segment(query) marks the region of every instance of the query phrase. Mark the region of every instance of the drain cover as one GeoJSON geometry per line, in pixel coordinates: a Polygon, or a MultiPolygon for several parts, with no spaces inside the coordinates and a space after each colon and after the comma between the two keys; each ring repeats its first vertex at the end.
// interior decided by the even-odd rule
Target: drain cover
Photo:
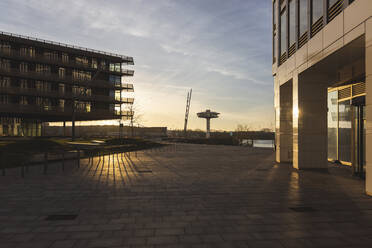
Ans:
{"type": "Polygon", "coordinates": [[[311,207],[303,206],[298,206],[296,207],[292,207],[288,208],[296,212],[313,212],[317,211],[317,210],[311,207]]]}
{"type": "Polygon", "coordinates": [[[78,215],[64,215],[60,214],[62,215],[51,215],[47,216],[45,220],[50,221],[68,220],[72,220],[76,219],[78,215]]]}

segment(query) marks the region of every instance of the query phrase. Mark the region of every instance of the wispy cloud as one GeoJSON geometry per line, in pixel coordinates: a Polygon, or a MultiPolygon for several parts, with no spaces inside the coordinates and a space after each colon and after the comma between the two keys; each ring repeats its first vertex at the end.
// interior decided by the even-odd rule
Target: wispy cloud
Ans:
{"type": "Polygon", "coordinates": [[[197,119],[195,113],[203,108],[210,107],[222,113],[221,119],[213,123],[217,129],[234,129],[236,124],[247,121],[247,116],[252,116],[260,123],[269,123],[273,122],[272,107],[273,100],[272,79],[270,74],[271,68],[271,19],[270,1],[254,0],[202,0],[159,0],[155,1],[139,0],[113,0],[109,1],[93,0],[51,0],[47,1],[31,0],[2,0],[0,4],[0,30],[39,36],[45,38],[134,56],[136,73],[134,79],[127,80],[135,83],[136,97],[142,106],[147,125],[167,125],[173,127],[182,127],[186,93],[189,88],[194,88],[190,128],[203,128],[204,124],[197,119]],[[237,113],[230,116],[226,113],[237,113]]]}

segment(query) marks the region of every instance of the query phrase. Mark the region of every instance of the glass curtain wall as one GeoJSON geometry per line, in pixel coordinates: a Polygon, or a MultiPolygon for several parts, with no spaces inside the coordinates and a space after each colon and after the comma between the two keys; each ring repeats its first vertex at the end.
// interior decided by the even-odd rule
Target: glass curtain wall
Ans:
{"type": "Polygon", "coordinates": [[[308,28],[308,14],[307,16],[308,10],[308,0],[299,0],[299,35],[300,37],[306,33],[308,28]]]}
{"type": "Polygon", "coordinates": [[[289,46],[291,46],[295,44],[296,40],[296,20],[295,9],[296,11],[295,4],[295,0],[290,0],[292,1],[289,1],[289,38],[289,46]]]}
{"type": "Polygon", "coordinates": [[[328,0],[328,7],[332,7],[333,5],[339,1],[340,0],[328,0]]]}
{"type": "Polygon", "coordinates": [[[277,14],[276,1],[273,1],[273,7],[272,5],[273,11],[273,63],[277,62],[276,61],[277,51],[277,45],[276,39],[277,35],[277,14]]]}
{"type": "Polygon", "coordinates": [[[338,138],[339,160],[342,161],[347,162],[351,162],[351,150],[352,152],[351,145],[351,133],[352,129],[351,116],[351,105],[350,100],[345,100],[347,101],[339,102],[338,106],[339,110],[339,121],[338,138]]]}
{"type": "Polygon", "coordinates": [[[332,160],[337,160],[337,153],[338,133],[337,135],[338,129],[338,91],[333,91],[328,93],[328,158],[332,160]]]}
{"type": "Polygon", "coordinates": [[[281,19],[280,28],[280,39],[281,43],[280,48],[280,54],[282,55],[286,53],[287,47],[287,23],[286,8],[284,8],[281,12],[280,21],[281,19]]]}
{"type": "Polygon", "coordinates": [[[312,0],[312,23],[314,23],[320,19],[323,15],[323,0],[312,0]]]}

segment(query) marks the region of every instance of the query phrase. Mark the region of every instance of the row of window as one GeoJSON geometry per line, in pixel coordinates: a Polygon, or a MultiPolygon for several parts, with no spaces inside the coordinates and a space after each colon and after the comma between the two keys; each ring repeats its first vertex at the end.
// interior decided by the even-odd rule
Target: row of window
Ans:
{"type": "Polygon", "coordinates": [[[25,56],[33,58],[37,56],[37,55],[44,58],[49,60],[60,61],[67,63],[73,60],[77,64],[85,66],[89,66],[94,69],[98,69],[98,65],[102,69],[106,70],[107,69],[114,72],[121,72],[121,63],[111,63],[105,60],[101,59],[93,58],[89,58],[85,56],[75,56],[70,59],[69,54],[61,52],[53,51],[41,51],[40,53],[36,53],[35,47],[20,47],[19,50],[12,50],[12,46],[8,42],[0,41],[0,52],[10,55],[13,52],[18,53],[22,56],[25,56]]]}
{"type": "MultiPolygon", "coordinates": [[[[30,64],[26,62],[23,62],[19,63],[19,71],[23,73],[26,73],[30,71],[33,71],[33,67],[34,67],[34,71],[40,74],[49,75],[52,73],[51,68],[51,66],[42,64],[35,64],[37,65],[30,64]]],[[[92,74],[91,72],[74,69],[72,71],[72,79],[80,81],[88,81],[92,80],[92,74]]],[[[0,69],[4,70],[5,71],[10,71],[11,69],[11,61],[6,59],[0,59],[0,69]]],[[[113,75],[109,75],[109,81],[113,84],[117,86],[121,86],[121,76],[113,75]]],[[[60,67],[58,69],[58,74],[59,78],[65,78],[66,76],[66,68],[60,67]]]]}
{"type": "MultiPolygon", "coordinates": [[[[4,77],[0,76],[0,88],[7,88],[14,87],[12,88],[31,89],[35,89],[40,92],[58,92],[63,94],[67,92],[73,93],[74,95],[87,96],[92,96],[92,90],[91,88],[78,85],[74,85],[72,86],[61,83],[53,83],[45,81],[21,79],[17,80],[12,80],[8,77],[4,77]]],[[[108,95],[118,101],[122,99],[121,94],[122,90],[108,90],[108,95]]],[[[99,95],[106,96],[107,92],[104,91],[100,92],[95,92],[95,95],[99,95]]]]}
{"type": "Polygon", "coordinates": [[[298,48],[305,44],[308,38],[316,34],[323,26],[324,15],[327,15],[327,22],[329,21],[342,11],[345,1],[351,2],[354,0],[288,0],[288,5],[286,0],[275,0],[273,3],[273,63],[276,63],[276,58],[279,52],[280,58],[285,58],[290,56],[296,51],[296,43],[298,43],[298,48]],[[279,39],[277,38],[277,34],[279,35],[279,39]]]}
{"type": "MultiPolygon", "coordinates": [[[[64,111],[66,103],[67,102],[63,99],[56,99],[58,100],[43,97],[21,96],[16,96],[0,95],[0,104],[18,104],[26,106],[27,105],[35,105],[40,107],[44,109],[45,110],[56,110],[57,107],[60,111],[64,111]]],[[[75,101],[75,110],[79,112],[87,112],[87,113],[91,112],[91,106],[92,106],[91,102],[79,101],[75,101]]],[[[69,108],[71,107],[72,101],[69,101],[69,108]]]]}

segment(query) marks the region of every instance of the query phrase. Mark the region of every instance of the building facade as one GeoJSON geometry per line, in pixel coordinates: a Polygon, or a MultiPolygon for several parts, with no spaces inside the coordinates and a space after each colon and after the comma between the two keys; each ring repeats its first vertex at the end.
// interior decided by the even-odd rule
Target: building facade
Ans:
{"type": "Polygon", "coordinates": [[[8,135],[13,136],[41,136],[41,123],[46,122],[84,121],[93,120],[128,119],[133,113],[126,111],[125,104],[133,104],[134,98],[124,98],[124,92],[134,92],[133,85],[126,81],[127,77],[133,76],[134,71],[125,69],[125,65],[134,65],[133,58],[125,56],[79,47],[4,32],[0,32],[0,136],[8,135]]]}
{"type": "Polygon", "coordinates": [[[293,167],[299,169],[326,169],[329,160],[336,161],[352,166],[354,173],[366,179],[366,193],[372,196],[372,12],[372,1],[368,0],[273,0],[273,65],[272,69],[274,78],[276,121],[276,162],[288,162],[293,163],[293,167]]]}

